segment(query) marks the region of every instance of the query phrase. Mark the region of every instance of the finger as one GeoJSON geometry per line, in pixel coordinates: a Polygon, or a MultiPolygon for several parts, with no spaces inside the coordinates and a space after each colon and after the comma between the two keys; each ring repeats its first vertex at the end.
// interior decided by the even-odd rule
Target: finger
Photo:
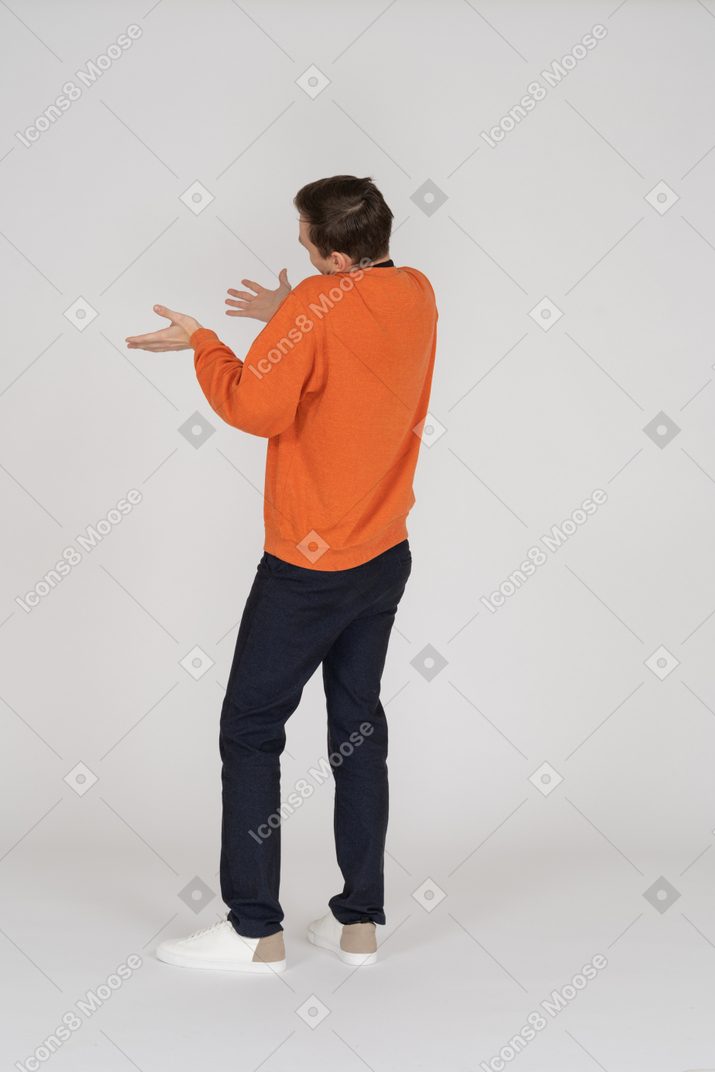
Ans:
{"type": "Polygon", "coordinates": [[[151,352],[166,352],[186,348],[176,343],[160,342],[156,342],[154,343],[147,343],[141,346],[130,346],[129,348],[145,350],[151,352]]]}
{"type": "Polygon", "coordinates": [[[125,341],[129,343],[134,343],[138,345],[142,345],[147,342],[166,341],[164,335],[164,328],[159,332],[155,332],[133,337],[128,337],[125,341]]]}
{"type": "Polygon", "coordinates": [[[155,312],[173,321],[176,315],[174,312],[161,305],[156,305],[153,307],[155,312]]]}
{"type": "Polygon", "coordinates": [[[248,279],[242,279],[241,282],[257,293],[259,293],[265,289],[259,283],[252,281],[248,279]]]}
{"type": "MultiPolygon", "coordinates": [[[[227,292],[232,294],[236,297],[241,299],[245,301],[254,301],[257,295],[244,291],[231,290],[227,292]]],[[[231,299],[225,299],[228,301],[231,299]]]]}

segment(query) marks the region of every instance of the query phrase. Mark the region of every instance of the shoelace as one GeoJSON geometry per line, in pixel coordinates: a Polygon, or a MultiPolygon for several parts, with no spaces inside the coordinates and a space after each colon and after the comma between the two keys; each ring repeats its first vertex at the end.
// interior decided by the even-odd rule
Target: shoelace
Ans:
{"type": "Polygon", "coordinates": [[[199,930],[188,936],[188,940],[192,940],[210,932],[227,922],[227,913],[223,918],[212,924],[204,928],[199,930]]]}

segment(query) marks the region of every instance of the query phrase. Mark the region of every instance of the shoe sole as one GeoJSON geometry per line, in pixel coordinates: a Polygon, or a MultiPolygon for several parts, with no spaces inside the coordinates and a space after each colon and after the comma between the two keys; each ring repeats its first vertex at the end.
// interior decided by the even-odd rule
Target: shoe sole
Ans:
{"type": "Polygon", "coordinates": [[[286,970],[286,960],[275,962],[263,962],[259,961],[235,962],[200,960],[179,954],[157,950],[156,955],[159,960],[169,964],[182,967],[243,972],[262,974],[280,973],[286,970]]]}
{"type": "Polygon", "coordinates": [[[365,966],[377,962],[377,952],[366,954],[349,953],[341,949],[339,945],[331,940],[318,935],[309,928],[308,931],[308,939],[313,944],[326,949],[334,953],[345,963],[354,966],[365,966]]]}

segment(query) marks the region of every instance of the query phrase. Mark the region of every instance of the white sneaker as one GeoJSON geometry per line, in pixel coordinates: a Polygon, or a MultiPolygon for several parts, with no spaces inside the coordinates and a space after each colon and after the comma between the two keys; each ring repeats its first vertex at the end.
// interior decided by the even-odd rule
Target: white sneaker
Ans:
{"type": "Polygon", "coordinates": [[[167,939],[157,947],[156,955],[159,960],[172,964],[185,967],[238,971],[268,974],[285,971],[286,967],[283,933],[281,929],[268,937],[252,938],[240,936],[226,917],[213,924],[194,933],[183,939],[167,939]]]}
{"type": "Polygon", "coordinates": [[[363,966],[376,963],[377,959],[376,924],[373,922],[342,925],[330,911],[327,915],[310,923],[308,929],[308,938],[311,943],[332,951],[346,964],[363,966]]]}

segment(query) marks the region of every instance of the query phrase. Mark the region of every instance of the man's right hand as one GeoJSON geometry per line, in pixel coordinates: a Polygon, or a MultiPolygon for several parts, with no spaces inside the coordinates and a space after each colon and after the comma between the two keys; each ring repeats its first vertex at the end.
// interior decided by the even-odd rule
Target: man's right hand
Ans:
{"type": "Polygon", "coordinates": [[[229,288],[227,292],[238,300],[226,299],[226,304],[235,308],[226,310],[227,315],[248,317],[268,322],[292,288],[287,279],[287,269],[283,268],[279,274],[280,286],[275,290],[268,290],[257,283],[244,278],[241,282],[255,292],[240,291],[229,288]]]}

